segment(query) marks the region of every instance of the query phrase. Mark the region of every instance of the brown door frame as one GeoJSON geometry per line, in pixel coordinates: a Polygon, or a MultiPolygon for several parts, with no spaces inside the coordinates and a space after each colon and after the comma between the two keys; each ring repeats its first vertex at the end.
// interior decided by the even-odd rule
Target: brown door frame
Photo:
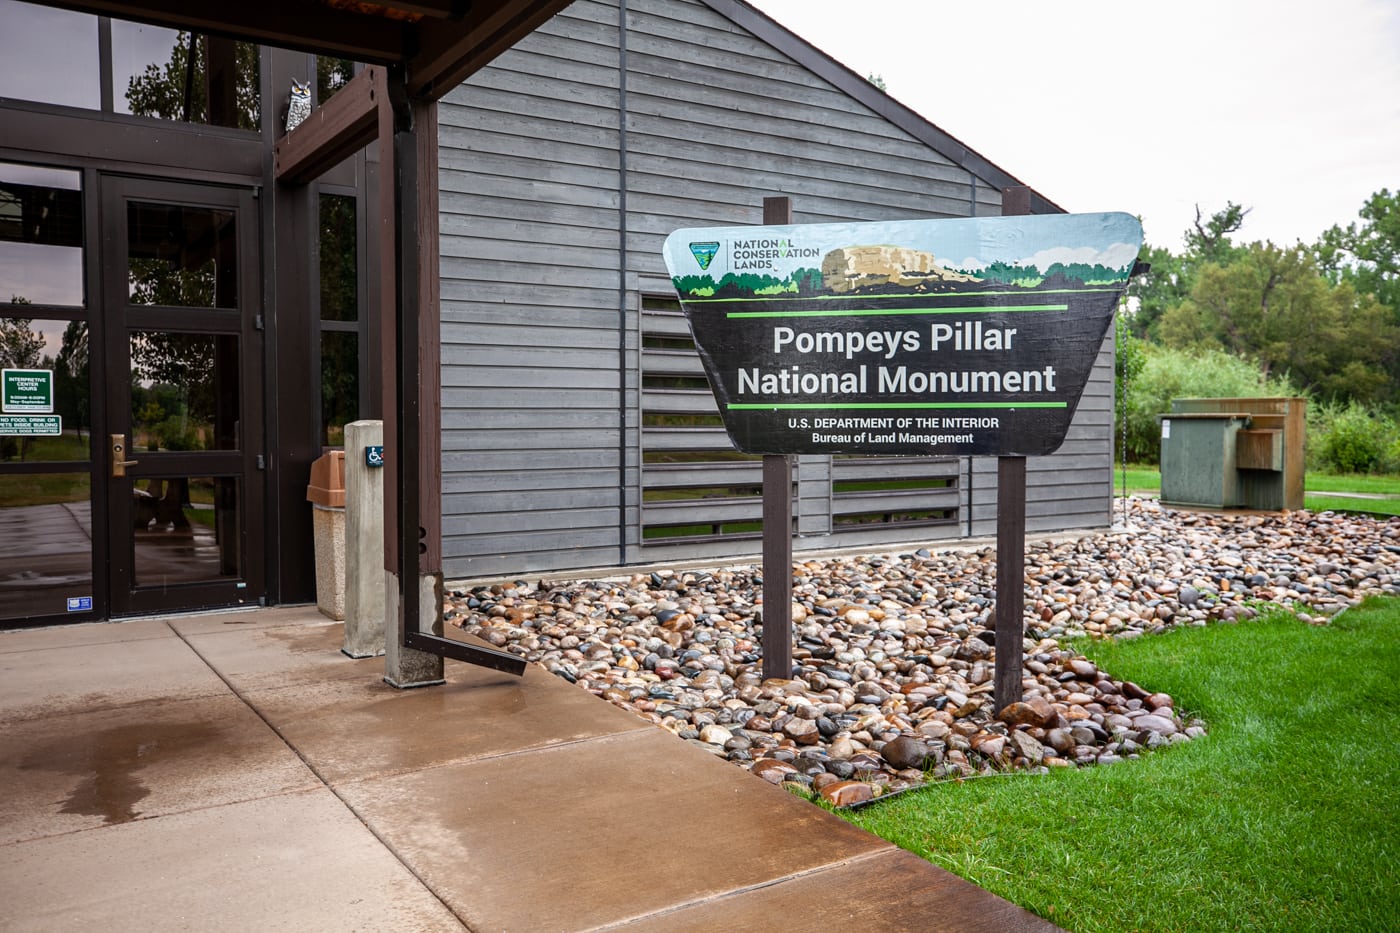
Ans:
{"type": "Polygon", "coordinates": [[[264,550],[266,482],[263,382],[262,285],[258,248],[260,223],[254,189],[103,174],[100,178],[101,220],[101,295],[93,314],[102,316],[104,337],[106,426],[94,440],[94,458],[108,501],[105,543],[110,615],[117,616],[262,603],[266,595],[264,550]],[[137,461],[125,478],[115,477],[109,435],[123,433],[131,439],[129,332],[136,329],[237,336],[239,343],[239,445],[237,450],[177,452],[129,451],[126,456],[137,461]],[[132,200],[235,211],[238,258],[238,309],[226,310],[133,306],[128,301],[126,203],[132,200]],[[238,476],[239,577],[158,588],[135,585],[131,484],[143,477],[177,476],[238,476]]]}

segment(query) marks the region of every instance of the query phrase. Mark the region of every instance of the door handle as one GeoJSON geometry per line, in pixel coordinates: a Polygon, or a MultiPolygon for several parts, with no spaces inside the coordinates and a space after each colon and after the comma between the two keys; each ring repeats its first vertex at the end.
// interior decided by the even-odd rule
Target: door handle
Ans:
{"type": "Polygon", "coordinates": [[[125,459],[126,447],[126,439],[124,434],[111,434],[110,438],[111,446],[111,477],[124,477],[128,466],[135,465],[138,461],[125,459]]]}

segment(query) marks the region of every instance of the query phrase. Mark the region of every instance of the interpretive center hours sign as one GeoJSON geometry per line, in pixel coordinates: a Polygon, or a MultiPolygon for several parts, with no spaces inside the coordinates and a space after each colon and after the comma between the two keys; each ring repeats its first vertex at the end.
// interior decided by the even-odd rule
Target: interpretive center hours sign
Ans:
{"type": "Polygon", "coordinates": [[[54,414],[53,370],[48,369],[1,368],[0,373],[0,436],[57,436],[62,434],[61,417],[54,414]]]}
{"type": "Polygon", "coordinates": [[[1102,213],[839,224],[682,229],[668,237],[663,252],[730,439],[743,452],[772,454],[973,455],[1044,455],[1062,443],[1142,244],[1141,226],[1130,214],[1102,213]]]}

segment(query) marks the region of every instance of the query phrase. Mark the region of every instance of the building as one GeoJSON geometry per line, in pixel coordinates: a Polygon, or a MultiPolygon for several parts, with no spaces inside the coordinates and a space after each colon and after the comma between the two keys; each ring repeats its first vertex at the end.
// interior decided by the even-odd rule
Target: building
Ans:
{"type": "MultiPolygon", "coordinates": [[[[294,79],[322,106],[360,69],[355,62],[11,0],[0,0],[0,290],[0,350],[5,368],[51,370],[61,437],[0,437],[0,626],[35,624],[244,603],[308,601],[315,588],[306,487],[310,464],[353,418],[379,416],[385,369],[378,361],[380,256],[391,253],[376,223],[380,154],[370,145],[300,185],[279,180],[277,156],[294,79]]],[[[660,241],[676,227],[759,222],[764,196],[790,196],[796,222],[1000,214],[1003,190],[1021,182],[739,0],[577,0],[445,94],[436,107],[441,365],[441,566],[448,578],[526,574],[755,553],[758,465],[728,451],[660,260],[660,241]]],[[[803,458],[796,467],[798,547],[872,546],[990,534],[995,524],[995,463],[979,461],[803,458]]],[[[1045,530],[1107,524],[1111,492],[1112,339],[1106,342],[1064,448],[1030,463],[1028,527],[1045,530]]],[[[1059,209],[1035,194],[1037,213],[1059,209]]]]}

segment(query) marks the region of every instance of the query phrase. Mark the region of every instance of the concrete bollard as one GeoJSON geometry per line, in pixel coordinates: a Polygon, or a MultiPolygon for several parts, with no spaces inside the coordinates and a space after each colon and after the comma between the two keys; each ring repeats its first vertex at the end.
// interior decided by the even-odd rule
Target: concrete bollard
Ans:
{"type": "Polygon", "coordinates": [[[383,448],[383,422],[375,420],[354,421],[345,426],[346,458],[346,542],[347,584],[343,652],[354,659],[384,655],[386,607],[384,559],[384,470],[367,462],[366,449],[372,447],[383,448]]]}

